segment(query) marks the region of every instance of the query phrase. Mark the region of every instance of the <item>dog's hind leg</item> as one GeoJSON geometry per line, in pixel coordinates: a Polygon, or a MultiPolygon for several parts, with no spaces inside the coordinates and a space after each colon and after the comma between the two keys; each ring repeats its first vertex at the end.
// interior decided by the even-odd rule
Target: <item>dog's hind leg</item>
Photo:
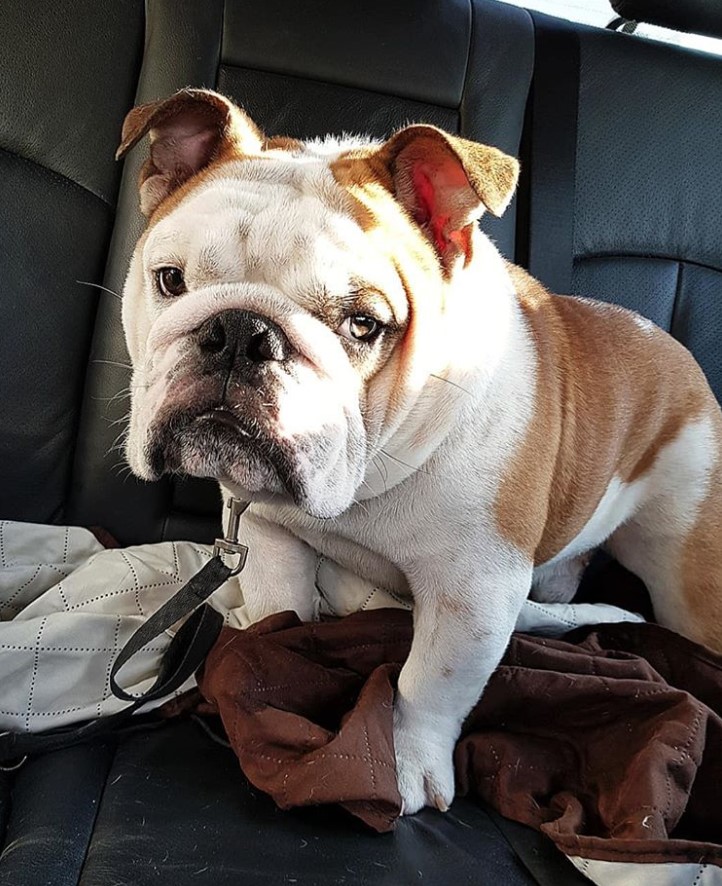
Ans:
{"type": "Polygon", "coordinates": [[[578,589],[583,573],[590,560],[590,555],[586,553],[575,557],[571,557],[558,562],[552,561],[534,568],[530,598],[535,601],[543,603],[568,603],[572,601],[578,589]]]}
{"type": "Polygon", "coordinates": [[[651,478],[649,495],[636,515],[612,535],[606,546],[615,558],[644,581],[650,593],[656,618],[659,623],[722,654],[722,422],[715,419],[697,422],[683,431],[679,439],[660,454],[658,476],[651,478]]]}

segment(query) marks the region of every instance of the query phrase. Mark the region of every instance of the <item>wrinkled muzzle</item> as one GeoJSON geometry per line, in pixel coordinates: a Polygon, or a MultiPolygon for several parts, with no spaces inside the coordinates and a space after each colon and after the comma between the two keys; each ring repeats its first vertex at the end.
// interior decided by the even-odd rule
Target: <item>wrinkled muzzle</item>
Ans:
{"type": "Polygon", "coordinates": [[[352,502],[365,473],[366,439],[360,411],[357,378],[344,372],[341,376],[309,359],[309,351],[320,352],[318,348],[305,348],[297,329],[289,336],[280,323],[256,310],[228,309],[207,317],[195,329],[173,341],[162,353],[154,353],[147,362],[153,367],[144,374],[145,383],[135,384],[127,455],[134,472],[149,480],[165,474],[180,474],[217,479],[238,494],[257,501],[277,497],[292,501],[314,517],[332,517],[344,511],[352,502]]]}

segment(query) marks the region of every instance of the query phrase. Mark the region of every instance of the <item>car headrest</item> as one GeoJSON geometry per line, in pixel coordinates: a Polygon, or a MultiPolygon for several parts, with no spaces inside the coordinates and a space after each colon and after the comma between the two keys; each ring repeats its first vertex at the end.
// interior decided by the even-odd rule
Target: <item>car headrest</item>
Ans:
{"type": "Polygon", "coordinates": [[[624,19],[656,25],[676,30],[718,38],[722,38],[722,3],[718,0],[611,0],[612,7],[624,19]]]}

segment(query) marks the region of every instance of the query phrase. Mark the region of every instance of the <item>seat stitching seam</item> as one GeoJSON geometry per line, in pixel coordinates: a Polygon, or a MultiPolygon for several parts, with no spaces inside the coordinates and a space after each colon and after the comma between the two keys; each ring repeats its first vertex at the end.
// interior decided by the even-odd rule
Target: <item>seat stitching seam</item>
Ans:
{"type": "Polygon", "coordinates": [[[0,151],[24,164],[34,167],[41,170],[53,179],[62,184],[70,185],[86,194],[98,200],[106,207],[110,210],[114,212],[114,206],[99,194],[89,187],[76,181],[68,176],[53,169],[45,164],[16,152],[4,146],[0,146],[0,151]]]}
{"type": "Polygon", "coordinates": [[[576,256],[575,261],[580,262],[598,259],[608,259],[627,258],[643,260],[654,260],[687,265],[691,265],[718,273],[722,273],[722,266],[719,267],[685,257],[681,258],[675,256],[648,252],[641,253],[624,251],[594,252],[583,253],[576,256]]]}
{"type": "Polygon", "coordinates": [[[677,265],[677,272],[674,295],[670,320],[669,328],[672,335],[675,335],[675,331],[676,323],[679,311],[679,305],[682,288],[682,283],[684,264],[682,261],[678,260],[677,265]]]}
{"type": "Polygon", "coordinates": [[[88,831],[87,836],[87,840],[83,859],[78,872],[78,886],[82,886],[84,871],[85,871],[93,838],[103,802],[109,783],[109,778],[118,757],[118,743],[116,742],[111,759],[108,766],[105,780],[100,790],[95,809],[95,815],[88,831]]]}
{"type": "Polygon", "coordinates": [[[466,54],[466,59],[464,64],[463,79],[457,108],[458,116],[458,126],[459,132],[464,132],[464,102],[469,74],[472,48],[476,26],[475,9],[474,3],[469,0],[469,30],[466,54]]]}
{"type": "Polygon", "coordinates": [[[455,113],[459,118],[459,105],[442,104],[431,99],[415,98],[395,93],[384,92],[379,89],[342,83],[304,74],[289,74],[255,66],[249,66],[221,60],[219,67],[219,76],[227,69],[244,72],[257,73],[285,79],[300,80],[306,82],[320,84],[354,92],[359,92],[423,106],[455,113]]]}

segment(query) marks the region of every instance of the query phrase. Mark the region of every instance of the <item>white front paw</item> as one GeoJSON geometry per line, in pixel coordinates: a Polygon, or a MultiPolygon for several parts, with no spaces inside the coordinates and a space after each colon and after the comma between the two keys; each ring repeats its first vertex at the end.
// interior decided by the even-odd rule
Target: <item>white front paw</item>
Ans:
{"type": "Polygon", "coordinates": [[[428,805],[443,811],[448,809],[454,797],[455,785],[453,765],[453,754],[456,736],[453,732],[440,734],[432,730],[411,729],[395,711],[394,738],[398,788],[402,801],[402,815],[411,815],[428,805]]]}
{"type": "Polygon", "coordinates": [[[246,612],[251,624],[257,623],[270,616],[283,611],[295,611],[301,621],[308,622],[317,620],[317,605],[315,599],[309,594],[307,599],[303,599],[299,596],[293,599],[283,599],[270,596],[262,596],[245,594],[245,604],[246,612]]]}

